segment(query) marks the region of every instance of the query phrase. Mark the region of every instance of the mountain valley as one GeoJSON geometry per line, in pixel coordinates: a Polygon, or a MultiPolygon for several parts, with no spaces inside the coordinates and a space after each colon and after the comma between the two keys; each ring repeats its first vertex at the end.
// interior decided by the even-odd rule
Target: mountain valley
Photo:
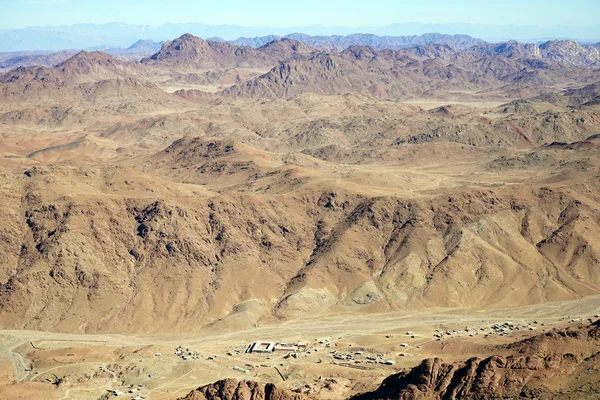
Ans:
{"type": "Polygon", "coordinates": [[[297,35],[271,40],[212,41],[187,34],[159,45],[142,41],[125,57],[100,51],[10,56],[0,77],[0,381],[1,399],[105,399],[116,391],[149,399],[476,399],[491,395],[506,398],[588,398],[598,393],[600,281],[600,48],[567,40],[530,44],[511,42],[492,44],[466,37],[427,36],[388,46],[340,37],[335,41],[297,35]],[[244,353],[250,342],[308,343],[307,351],[266,354],[244,353]],[[176,354],[179,344],[189,349],[188,359],[176,354]]]}

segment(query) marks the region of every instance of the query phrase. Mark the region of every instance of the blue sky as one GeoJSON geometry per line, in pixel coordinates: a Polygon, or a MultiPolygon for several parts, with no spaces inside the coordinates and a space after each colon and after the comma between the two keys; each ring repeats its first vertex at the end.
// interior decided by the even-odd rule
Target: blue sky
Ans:
{"type": "Polygon", "coordinates": [[[341,0],[298,0],[294,1],[280,0],[223,0],[217,1],[185,0],[0,0],[3,11],[0,15],[0,29],[10,29],[32,26],[67,25],[79,23],[94,23],[99,24],[113,21],[149,25],[161,25],[165,23],[198,22],[213,25],[227,24],[262,27],[294,27],[314,25],[357,27],[371,26],[382,26],[394,23],[418,22],[433,23],[453,23],[458,22],[478,24],[557,26],[590,26],[599,24],[600,0],[409,0],[373,0],[369,1],[341,0]]]}

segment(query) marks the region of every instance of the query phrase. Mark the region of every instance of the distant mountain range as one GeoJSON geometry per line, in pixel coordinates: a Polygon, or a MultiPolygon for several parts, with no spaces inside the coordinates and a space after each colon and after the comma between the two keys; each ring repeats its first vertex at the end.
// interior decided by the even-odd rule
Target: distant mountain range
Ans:
{"type": "Polygon", "coordinates": [[[89,48],[85,50],[92,51],[102,51],[110,54],[117,55],[147,54],[152,54],[160,50],[164,42],[163,41],[157,42],[153,41],[149,39],[139,40],[130,46],[126,48],[113,47],[107,46],[101,46],[89,48]]]}
{"type": "MultiPolygon", "coordinates": [[[[377,50],[389,49],[394,50],[421,45],[438,44],[449,45],[459,50],[468,48],[472,46],[485,43],[485,41],[465,35],[430,34],[407,36],[378,36],[370,34],[354,34],[346,36],[317,36],[295,33],[283,37],[272,35],[250,38],[240,38],[229,42],[222,38],[216,37],[208,39],[210,43],[228,43],[235,46],[247,46],[253,48],[259,48],[274,42],[290,40],[322,50],[339,51],[354,45],[369,46],[377,50]]],[[[72,56],[81,49],[74,48],[57,52],[39,51],[17,51],[0,54],[0,69],[9,69],[21,66],[41,65],[48,67],[56,65],[72,56]]],[[[104,45],[84,48],[88,51],[101,51],[128,61],[137,60],[154,55],[159,52],[165,42],[157,42],[147,39],[137,41],[129,47],[123,48],[104,45]]]]}
{"type": "MultiPolygon", "coordinates": [[[[232,44],[240,46],[248,46],[257,48],[278,39],[292,39],[311,46],[342,50],[353,45],[361,45],[369,46],[378,50],[388,49],[395,50],[419,45],[438,44],[445,44],[450,45],[458,49],[465,49],[475,45],[485,43],[485,41],[465,35],[453,35],[434,33],[429,33],[421,35],[403,36],[379,36],[372,34],[353,34],[345,36],[336,35],[328,36],[315,36],[299,33],[293,33],[282,37],[274,35],[270,35],[262,37],[248,38],[241,38],[231,41],[232,44]]],[[[208,40],[221,41],[225,39],[217,38],[212,38],[208,40]]]]}
{"type": "MultiPolygon", "coordinates": [[[[236,76],[232,85],[219,92],[226,96],[261,98],[287,98],[308,92],[330,95],[360,91],[387,98],[402,98],[424,95],[428,92],[444,88],[456,90],[478,90],[483,88],[534,87],[539,88],[577,80],[583,83],[595,82],[600,61],[600,50],[592,45],[582,46],[573,41],[549,41],[540,45],[509,42],[496,44],[482,43],[461,50],[444,43],[417,45],[397,50],[388,49],[377,50],[370,46],[352,45],[341,51],[323,50],[289,38],[277,39],[257,48],[223,42],[207,41],[188,33],[178,38],[164,43],[158,52],[137,62],[126,62],[103,52],[81,52],[52,68],[22,66],[0,76],[3,98],[37,95],[38,91],[54,90],[63,93],[66,86],[87,84],[117,78],[126,80],[128,86],[144,88],[152,98],[157,98],[158,89],[147,81],[152,74],[165,75],[191,83],[202,83],[210,78],[217,83],[227,70],[236,76]],[[238,71],[230,71],[239,68],[261,69],[269,72],[243,79],[238,71]],[[189,71],[216,71],[213,77],[189,73],[189,71]]],[[[128,49],[149,51],[157,45],[152,42],[138,42],[128,49]]],[[[595,101],[595,95],[584,94],[584,102],[595,101]]]]}
{"type": "Polygon", "coordinates": [[[149,39],[139,40],[130,46],[126,48],[103,46],[88,48],[84,50],[91,51],[102,51],[108,54],[129,60],[138,60],[143,57],[154,54],[159,51],[164,43],[163,41],[155,42],[149,39]]]}
{"type": "MultiPolygon", "coordinates": [[[[13,30],[0,30],[0,52],[34,50],[53,50],[84,49],[98,47],[123,48],[140,39],[148,39],[157,42],[163,41],[189,33],[204,38],[221,38],[234,41],[238,38],[255,38],[283,36],[296,32],[313,36],[345,36],[357,33],[366,33],[382,36],[407,36],[422,35],[432,32],[439,32],[443,34],[462,34],[480,38],[489,41],[503,41],[511,39],[533,43],[555,38],[560,39],[568,38],[587,43],[597,42],[600,38],[600,26],[564,27],[549,27],[494,25],[452,24],[429,24],[417,23],[395,24],[384,27],[361,27],[357,28],[312,26],[308,27],[266,28],[245,27],[230,25],[213,26],[199,23],[177,24],[166,24],[159,27],[118,23],[109,23],[100,25],[88,24],[81,24],[66,26],[40,27],[30,27],[13,30]]],[[[264,40],[259,40],[252,47],[259,47],[260,43],[265,44],[264,40]]]]}

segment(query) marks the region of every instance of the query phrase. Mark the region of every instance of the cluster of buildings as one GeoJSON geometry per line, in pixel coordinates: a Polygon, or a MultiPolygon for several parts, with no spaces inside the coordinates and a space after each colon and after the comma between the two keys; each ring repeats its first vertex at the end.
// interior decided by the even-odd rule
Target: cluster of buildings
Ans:
{"type": "Polygon", "coordinates": [[[385,354],[379,354],[366,356],[364,360],[360,360],[365,352],[361,351],[357,351],[353,353],[344,353],[336,351],[331,351],[330,353],[332,357],[336,360],[351,362],[358,364],[362,363],[377,364],[394,365],[396,361],[392,360],[385,359],[385,354]]]}
{"type": "MultiPolygon", "coordinates": [[[[444,331],[436,330],[433,335],[437,340],[441,340],[447,337],[461,337],[461,335],[467,334],[471,337],[478,336],[482,334],[484,338],[490,335],[507,336],[515,332],[524,330],[535,331],[537,327],[531,325],[538,325],[538,321],[535,321],[531,324],[528,323],[520,324],[508,321],[503,323],[494,323],[488,328],[482,327],[478,329],[474,328],[466,328],[463,330],[448,330],[444,331]]],[[[545,326],[542,322],[540,325],[545,326]]]]}
{"type": "MultiPolygon", "coordinates": [[[[181,358],[181,359],[186,360],[192,359],[197,360],[199,359],[199,353],[195,351],[192,351],[188,348],[185,349],[181,346],[179,346],[174,349],[174,355],[181,358]]],[[[154,354],[156,355],[158,354],[160,357],[160,353],[154,354]]]]}

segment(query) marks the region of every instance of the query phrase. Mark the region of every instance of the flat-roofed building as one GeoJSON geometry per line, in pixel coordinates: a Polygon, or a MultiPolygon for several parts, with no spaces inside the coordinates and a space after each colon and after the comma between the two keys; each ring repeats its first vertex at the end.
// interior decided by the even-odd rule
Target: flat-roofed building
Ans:
{"type": "Polygon", "coordinates": [[[249,345],[249,346],[246,351],[246,353],[271,353],[275,350],[276,342],[258,341],[249,345]]]}

